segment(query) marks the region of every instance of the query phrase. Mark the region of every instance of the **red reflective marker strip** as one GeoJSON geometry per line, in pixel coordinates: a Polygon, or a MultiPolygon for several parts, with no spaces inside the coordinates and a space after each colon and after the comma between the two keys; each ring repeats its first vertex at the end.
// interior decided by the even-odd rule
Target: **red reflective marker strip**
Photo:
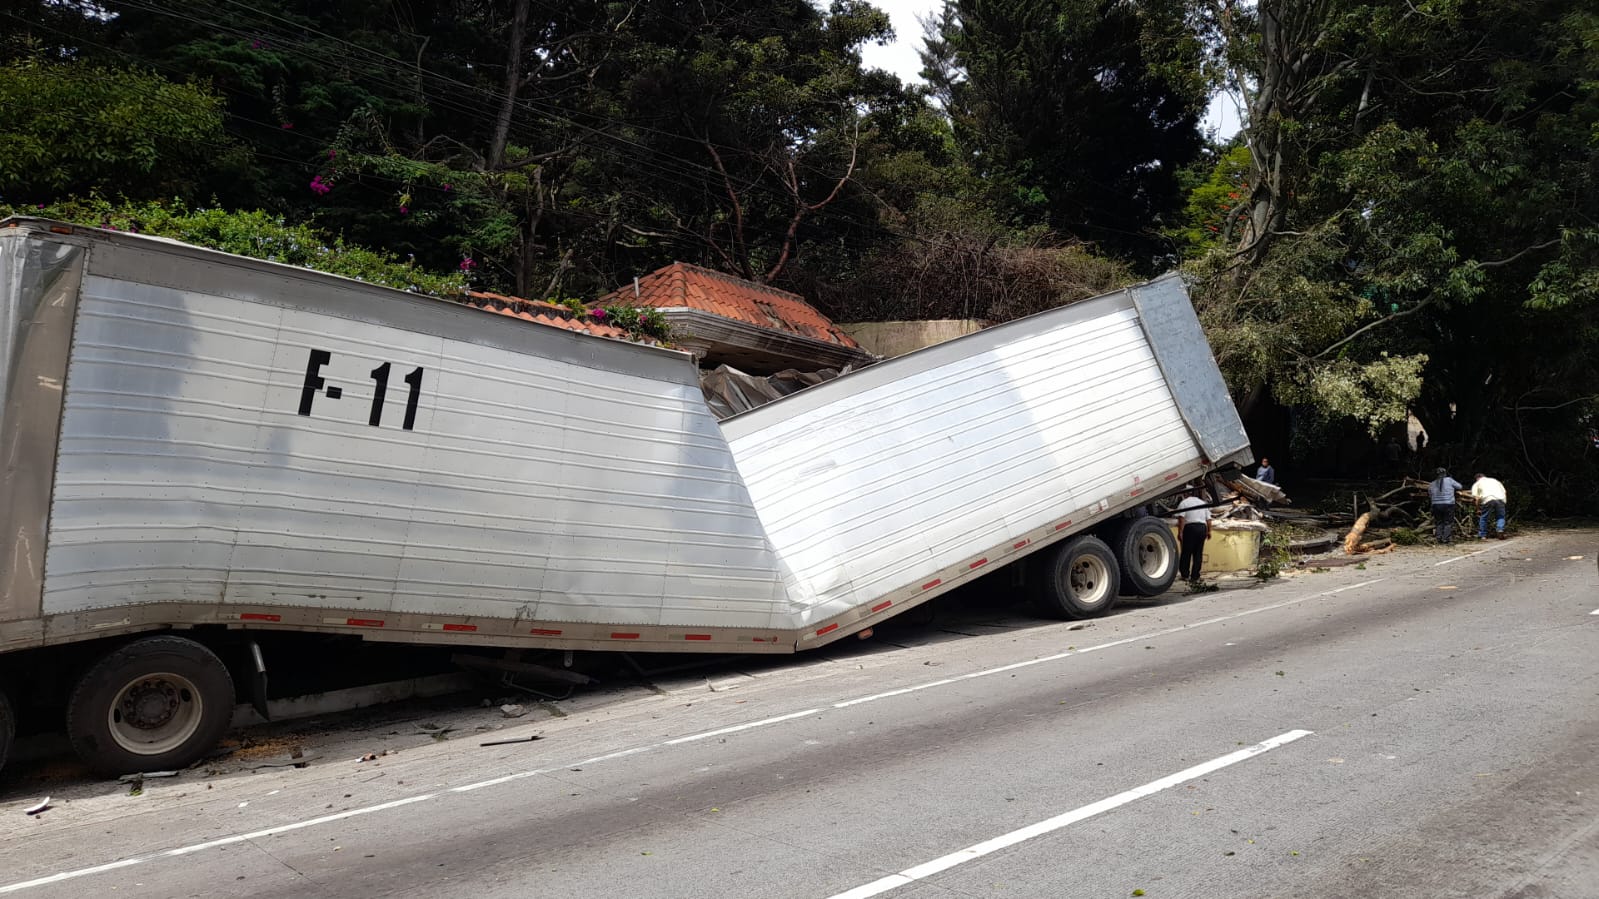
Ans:
{"type": "Polygon", "coordinates": [[[1061,530],[1067,527],[1071,526],[1072,522],[1070,519],[1055,526],[1055,530],[1061,530]]]}
{"type": "Polygon", "coordinates": [[[281,615],[276,614],[258,613],[243,613],[239,616],[241,620],[254,621],[281,622],[281,615]]]}
{"type": "Polygon", "coordinates": [[[833,623],[817,630],[815,635],[819,636],[824,635],[832,631],[837,629],[839,625],[837,623],[833,623]]]}
{"type": "Polygon", "coordinates": [[[1180,475],[1176,472],[1172,472],[1174,473],[1167,474],[1164,478],[1165,481],[1170,481],[1175,479],[1180,475]]]}
{"type": "Polygon", "coordinates": [[[925,590],[938,586],[942,583],[942,579],[936,579],[922,585],[922,589],[925,590]]]}
{"type": "Polygon", "coordinates": [[[1030,539],[1026,539],[1018,542],[1013,545],[1013,549],[1017,549],[1022,548],[1026,546],[1030,543],[1030,539]]]}
{"type": "Polygon", "coordinates": [[[560,636],[563,632],[558,629],[552,629],[534,628],[529,631],[530,635],[549,636],[560,636]]]}
{"type": "Polygon", "coordinates": [[[614,632],[610,634],[610,639],[625,640],[629,640],[638,639],[640,635],[637,633],[622,633],[614,632]]]}
{"type": "Polygon", "coordinates": [[[1129,494],[1130,497],[1135,497],[1139,495],[1143,492],[1143,488],[1137,488],[1130,491],[1129,494]]]}
{"type": "Polygon", "coordinates": [[[975,569],[984,565],[989,561],[985,557],[970,564],[969,567],[971,569],[975,569]]]}
{"type": "Polygon", "coordinates": [[[871,607],[871,612],[876,613],[888,608],[892,605],[892,601],[885,600],[871,607]]]}
{"type": "Polygon", "coordinates": [[[461,624],[453,624],[447,623],[442,626],[443,631],[466,632],[474,632],[478,630],[477,625],[461,624]]]}
{"type": "Polygon", "coordinates": [[[384,626],[384,620],[370,619],[349,618],[345,621],[347,626],[362,627],[376,627],[380,628],[384,626]]]}
{"type": "Polygon", "coordinates": [[[712,639],[712,635],[708,634],[685,634],[683,639],[693,641],[708,641],[712,639]]]}

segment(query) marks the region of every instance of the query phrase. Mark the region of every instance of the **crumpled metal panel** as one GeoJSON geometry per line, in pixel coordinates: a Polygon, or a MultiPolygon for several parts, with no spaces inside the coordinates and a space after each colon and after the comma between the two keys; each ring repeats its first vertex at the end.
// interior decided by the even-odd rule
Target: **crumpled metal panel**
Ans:
{"type": "Polygon", "coordinates": [[[799,623],[818,622],[892,592],[913,589],[926,577],[1071,513],[1110,500],[1109,510],[1129,505],[1128,488],[1180,469],[1192,470],[1200,454],[1148,342],[1130,293],[1123,291],[1014,322],[894,359],[727,420],[721,424],[770,538],[791,571],[790,607],[799,623]]]}
{"type": "Polygon", "coordinates": [[[663,625],[692,622],[769,627],[784,616],[782,576],[724,440],[702,399],[687,356],[512,322],[435,300],[407,297],[184,248],[140,245],[130,238],[97,244],[83,292],[66,392],[44,596],[46,614],[154,602],[248,603],[505,618],[663,625]]]}
{"type": "Polygon", "coordinates": [[[6,554],[0,566],[0,621],[31,621],[39,616],[54,458],[62,398],[62,386],[85,251],[83,246],[56,240],[36,239],[28,230],[9,228],[0,231],[0,379],[0,395],[4,404],[0,420],[0,533],[6,534],[6,554]]]}

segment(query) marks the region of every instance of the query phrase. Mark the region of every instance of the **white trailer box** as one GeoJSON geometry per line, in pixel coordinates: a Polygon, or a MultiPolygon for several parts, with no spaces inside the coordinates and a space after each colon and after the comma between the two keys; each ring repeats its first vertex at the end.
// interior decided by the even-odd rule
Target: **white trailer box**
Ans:
{"type": "MultiPolygon", "coordinates": [[[[472,307],[163,240],[27,219],[0,222],[0,390],[4,397],[0,507],[8,554],[0,579],[0,692],[18,663],[48,666],[52,647],[90,643],[97,662],[78,682],[68,729],[80,751],[101,767],[170,767],[222,725],[171,696],[210,694],[222,704],[207,635],[257,629],[348,634],[380,640],[541,648],[788,653],[851,634],[994,568],[1070,538],[1078,542],[1044,563],[1043,592],[1066,615],[1103,612],[1125,581],[1144,593],[1171,583],[1170,534],[1119,523],[1121,513],[1212,469],[1249,460],[1247,439],[1176,276],[981,332],[832,381],[720,423],[707,408],[689,355],[486,314],[472,307]],[[147,670],[188,659],[187,686],[152,684],[147,670]],[[133,641],[129,636],[154,630],[188,633],[133,641]],[[117,708],[146,710],[119,725],[117,708]]],[[[0,762],[7,713],[0,698],[0,762]]]]}

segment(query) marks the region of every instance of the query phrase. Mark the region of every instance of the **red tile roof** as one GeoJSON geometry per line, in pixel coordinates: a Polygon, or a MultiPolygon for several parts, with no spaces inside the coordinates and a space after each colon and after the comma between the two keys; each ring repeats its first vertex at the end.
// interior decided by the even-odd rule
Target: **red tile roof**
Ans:
{"type": "Polygon", "coordinates": [[[639,279],[636,288],[630,284],[599,299],[595,305],[635,305],[650,308],[691,308],[765,328],[794,334],[850,348],[858,348],[859,344],[798,295],[690,264],[674,263],[639,279]]]}
{"type": "Polygon", "coordinates": [[[542,301],[533,301],[482,291],[468,291],[466,304],[487,311],[541,324],[595,336],[623,340],[633,340],[626,330],[596,321],[589,315],[576,312],[567,307],[542,301]]]}

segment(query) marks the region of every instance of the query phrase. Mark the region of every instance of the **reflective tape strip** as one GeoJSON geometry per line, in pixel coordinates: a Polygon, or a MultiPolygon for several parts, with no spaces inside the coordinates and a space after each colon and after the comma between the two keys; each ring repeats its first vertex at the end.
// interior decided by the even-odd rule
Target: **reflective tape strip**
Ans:
{"type": "Polygon", "coordinates": [[[438,630],[448,632],[474,632],[478,630],[478,626],[469,624],[449,623],[425,623],[421,626],[426,630],[438,630]]]}
{"type": "Polygon", "coordinates": [[[562,631],[557,629],[533,628],[529,630],[530,635],[545,636],[558,636],[562,635],[562,631]]]}
{"type": "Polygon", "coordinates": [[[325,624],[354,627],[371,627],[380,628],[385,626],[384,620],[378,619],[348,618],[323,618],[322,621],[325,624]]]}
{"type": "Polygon", "coordinates": [[[922,590],[927,590],[938,586],[942,583],[942,579],[935,579],[922,585],[922,590]]]}
{"type": "Polygon", "coordinates": [[[277,622],[281,622],[282,616],[277,614],[259,613],[242,613],[237,617],[241,620],[252,621],[277,622]]]}
{"type": "Polygon", "coordinates": [[[982,558],[975,561],[969,565],[969,569],[975,569],[988,563],[988,558],[982,558]]]}
{"type": "Polygon", "coordinates": [[[1019,549],[1029,545],[1031,539],[1025,539],[1020,541],[1013,544],[1012,549],[1019,549]]]}
{"type": "Polygon", "coordinates": [[[746,636],[738,638],[740,642],[772,643],[774,644],[778,642],[777,636],[766,637],[746,636]]]}
{"type": "Polygon", "coordinates": [[[610,639],[621,640],[632,640],[639,639],[640,635],[639,633],[630,633],[614,632],[610,634],[610,639]]]}
{"type": "Polygon", "coordinates": [[[871,612],[876,613],[888,608],[892,605],[892,601],[886,600],[871,607],[871,612]]]}
{"type": "Polygon", "coordinates": [[[1179,472],[1173,472],[1164,476],[1164,481],[1170,481],[1175,479],[1179,477],[1179,472]]]}
{"type": "Polygon", "coordinates": [[[838,628],[838,622],[824,626],[816,631],[816,635],[819,636],[824,635],[838,628]]]}
{"type": "Polygon", "coordinates": [[[683,640],[694,641],[709,641],[713,638],[711,634],[687,634],[683,635],[683,640]]]}
{"type": "Polygon", "coordinates": [[[1054,530],[1058,531],[1066,528],[1072,525],[1072,520],[1068,520],[1063,522],[1056,525],[1054,530]]]}

